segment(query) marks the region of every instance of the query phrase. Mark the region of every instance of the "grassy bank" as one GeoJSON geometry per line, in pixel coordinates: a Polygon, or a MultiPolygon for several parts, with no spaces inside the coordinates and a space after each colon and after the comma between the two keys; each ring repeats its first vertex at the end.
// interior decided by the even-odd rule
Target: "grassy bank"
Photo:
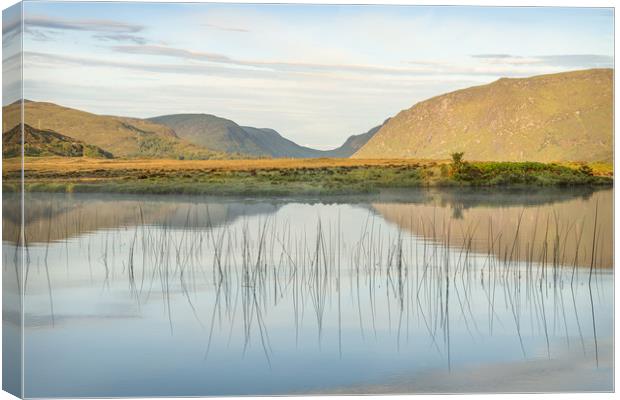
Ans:
{"type": "MultiPolygon", "coordinates": [[[[547,186],[612,185],[613,181],[611,164],[549,164],[526,162],[469,162],[439,161],[327,159],[303,160],[295,159],[186,161],[174,160],[115,160],[51,158],[30,158],[25,161],[26,190],[56,192],[89,192],[234,195],[238,194],[257,195],[373,193],[384,188],[399,188],[433,186],[547,186]]],[[[20,169],[18,158],[3,162],[3,184],[5,190],[15,190],[19,184],[20,169]]]]}

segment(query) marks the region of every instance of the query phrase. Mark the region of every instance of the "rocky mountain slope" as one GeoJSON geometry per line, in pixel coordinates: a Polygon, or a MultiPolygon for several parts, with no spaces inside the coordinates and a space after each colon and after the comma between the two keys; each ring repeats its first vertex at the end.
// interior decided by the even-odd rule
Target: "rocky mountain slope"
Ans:
{"type": "Polygon", "coordinates": [[[613,71],[609,69],[591,69],[516,79],[504,78],[489,84],[452,92],[423,101],[399,113],[385,124],[353,157],[360,158],[400,158],[445,159],[453,152],[465,152],[465,159],[476,160],[528,161],[611,161],[613,157],[613,71]]]}
{"type": "MultiPolygon", "coordinates": [[[[74,157],[113,158],[112,154],[96,146],[86,144],[80,141],[50,130],[38,130],[24,123],[23,131],[24,133],[24,156],[51,156],[74,157]]],[[[21,127],[18,125],[12,129],[3,133],[2,139],[3,151],[3,157],[16,157],[21,155],[22,134],[21,127]]]]}

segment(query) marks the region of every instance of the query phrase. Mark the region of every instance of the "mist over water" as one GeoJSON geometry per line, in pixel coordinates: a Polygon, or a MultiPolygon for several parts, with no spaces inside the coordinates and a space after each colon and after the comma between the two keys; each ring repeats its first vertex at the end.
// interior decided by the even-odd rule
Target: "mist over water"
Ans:
{"type": "MultiPolygon", "coordinates": [[[[377,196],[265,199],[27,193],[24,287],[26,396],[112,396],[264,394],[377,392],[605,391],[612,390],[613,305],[612,190],[558,189],[533,192],[514,191],[500,192],[422,190],[385,192],[377,196]]],[[[12,254],[16,243],[3,242],[5,258],[12,254]]],[[[11,225],[4,224],[4,237],[10,237],[11,225]]]]}

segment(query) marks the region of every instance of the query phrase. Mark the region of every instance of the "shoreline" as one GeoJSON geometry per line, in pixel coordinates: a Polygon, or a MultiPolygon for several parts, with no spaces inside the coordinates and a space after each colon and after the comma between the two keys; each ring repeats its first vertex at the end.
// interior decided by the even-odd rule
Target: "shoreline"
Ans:
{"type": "MultiPolygon", "coordinates": [[[[446,160],[405,160],[387,159],[368,160],[346,159],[273,159],[184,161],[180,160],[113,160],[42,157],[25,159],[24,190],[28,192],[60,192],[150,194],[178,194],[223,196],[244,195],[264,196],[376,194],[386,189],[429,188],[522,188],[545,187],[585,187],[600,188],[613,186],[613,166],[609,164],[514,162],[466,162],[456,165],[446,160]]],[[[3,162],[3,191],[19,191],[21,167],[20,159],[10,159],[3,162]]]]}

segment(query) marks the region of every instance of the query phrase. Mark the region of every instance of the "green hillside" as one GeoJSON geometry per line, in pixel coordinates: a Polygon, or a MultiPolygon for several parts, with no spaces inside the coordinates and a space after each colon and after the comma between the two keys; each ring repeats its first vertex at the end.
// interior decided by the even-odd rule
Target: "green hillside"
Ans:
{"type": "Polygon", "coordinates": [[[316,158],[325,157],[344,158],[349,157],[362,146],[377,132],[379,127],[374,128],[364,134],[351,136],[342,146],[331,150],[320,150],[302,146],[284,137],[275,130],[268,128],[258,128],[239,125],[233,121],[208,114],[174,114],[150,118],[148,121],[167,126],[175,131],[178,136],[194,144],[227,153],[241,153],[259,157],[290,158],[316,158]]]}
{"type": "MultiPolygon", "coordinates": [[[[98,147],[119,157],[174,158],[226,158],[224,154],[195,145],[178,137],[174,131],[166,126],[140,119],[112,116],[98,115],[46,102],[25,101],[24,106],[25,123],[39,130],[49,130],[62,133],[81,142],[98,147]]],[[[20,104],[14,103],[3,108],[3,121],[19,120],[20,104]]],[[[14,126],[3,126],[3,132],[12,129],[14,126]]]]}
{"type": "Polygon", "coordinates": [[[302,146],[282,136],[275,130],[268,128],[257,128],[244,126],[243,128],[261,150],[262,153],[275,158],[314,158],[321,157],[322,151],[302,146]]]}
{"type": "Polygon", "coordinates": [[[613,71],[609,69],[594,69],[515,79],[501,79],[490,84],[457,91],[429,99],[401,112],[385,124],[353,157],[360,158],[406,158],[447,159],[452,152],[465,152],[466,158],[471,160],[534,161],[611,161],[613,156],[613,71]]]}
{"type": "Polygon", "coordinates": [[[147,121],[163,126],[166,126],[175,132],[180,137],[196,145],[203,146],[217,151],[229,153],[241,153],[256,156],[266,156],[268,155],[253,139],[246,131],[233,121],[207,114],[175,114],[151,118],[147,121]]]}
{"type": "MultiPolygon", "coordinates": [[[[112,154],[96,146],[90,145],[53,131],[49,130],[39,130],[25,124],[23,128],[24,156],[51,156],[74,157],[113,158],[112,154]]],[[[2,141],[3,149],[3,157],[16,157],[21,155],[22,135],[22,131],[19,124],[12,129],[3,133],[2,141]]]]}

